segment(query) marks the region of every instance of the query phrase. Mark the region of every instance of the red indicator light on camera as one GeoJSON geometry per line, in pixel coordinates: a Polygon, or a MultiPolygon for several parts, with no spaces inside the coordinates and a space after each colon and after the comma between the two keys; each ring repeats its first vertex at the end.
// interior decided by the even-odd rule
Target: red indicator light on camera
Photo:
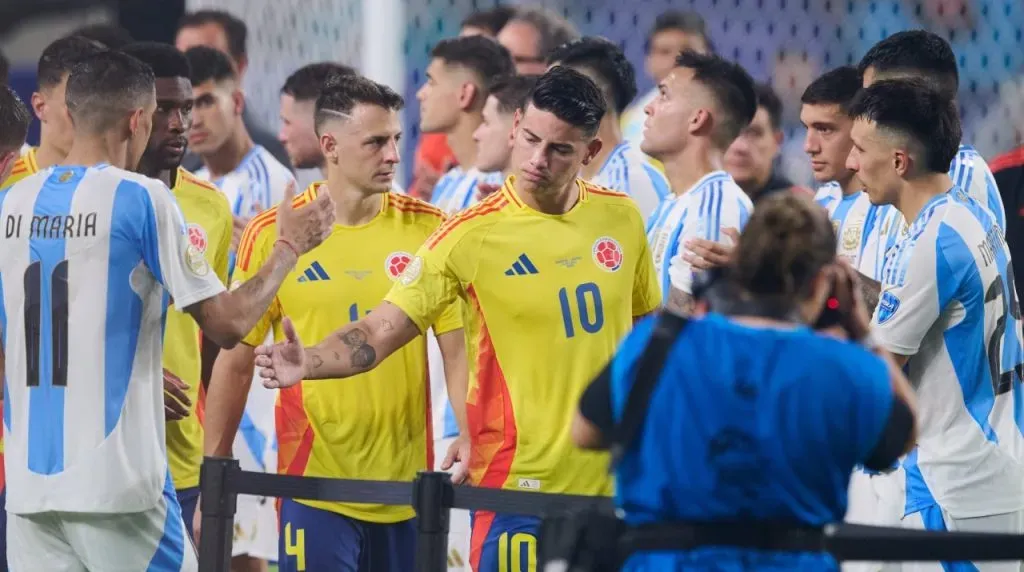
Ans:
{"type": "Polygon", "coordinates": [[[839,303],[838,299],[834,297],[830,297],[827,301],[827,307],[831,310],[837,310],[839,307],[839,303]]]}

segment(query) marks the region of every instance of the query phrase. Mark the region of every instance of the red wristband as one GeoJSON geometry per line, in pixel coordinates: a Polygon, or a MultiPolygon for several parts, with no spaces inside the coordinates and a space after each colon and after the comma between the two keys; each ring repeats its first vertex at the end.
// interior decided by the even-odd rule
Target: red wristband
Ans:
{"type": "Polygon", "coordinates": [[[288,248],[292,250],[295,255],[297,259],[301,257],[300,253],[296,247],[289,241],[282,238],[278,238],[274,244],[280,243],[284,245],[288,248]]]}

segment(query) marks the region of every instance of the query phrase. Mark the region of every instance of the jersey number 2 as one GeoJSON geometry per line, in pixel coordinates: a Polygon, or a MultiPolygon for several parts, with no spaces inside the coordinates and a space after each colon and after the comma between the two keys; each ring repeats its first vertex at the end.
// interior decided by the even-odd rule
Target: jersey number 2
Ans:
{"type": "MultiPolygon", "coordinates": [[[[604,319],[602,299],[598,286],[591,282],[587,282],[576,287],[574,296],[579,319],[579,324],[585,332],[592,334],[597,332],[603,327],[604,319]]],[[[575,323],[567,287],[559,290],[558,295],[565,329],[566,337],[571,338],[576,336],[575,323]]]]}
{"type": "MultiPolygon", "coordinates": [[[[1005,340],[1006,321],[1008,315],[1018,321],[1022,320],[1019,302],[1016,297],[1015,285],[1012,266],[1007,264],[1007,279],[1005,284],[1002,277],[997,277],[988,287],[984,298],[985,303],[998,300],[1002,307],[1002,312],[996,323],[987,345],[987,351],[994,393],[997,396],[1011,391],[1014,375],[1019,383],[1024,377],[1024,363],[1015,363],[1010,371],[1003,371],[1003,357],[1006,344],[1012,342],[1013,346],[1017,346],[1016,332],[1011,333],[1014,339],[1009,341],[1005,340]]],[[[1015,360],[1020,361],[1024,356],[1017,355],[1015,360]]]]}
{"type": "MultiPolygon", "coordinates": [[[[68,376],[68,326],[69,304],[68,279],[68,263],[65,259],[56,265],[49,279],[50,301],[50,316],[46,318],[50,321],[52,386],[66,387],[68,376]]],[[[26,350],[27,354],[27,385],[31,387],[40,386],[41,371],[42,327],[44,318],[42,302],[44,287],[41,262],[37,261],[29,264],[24,276],[26,350]]]]}

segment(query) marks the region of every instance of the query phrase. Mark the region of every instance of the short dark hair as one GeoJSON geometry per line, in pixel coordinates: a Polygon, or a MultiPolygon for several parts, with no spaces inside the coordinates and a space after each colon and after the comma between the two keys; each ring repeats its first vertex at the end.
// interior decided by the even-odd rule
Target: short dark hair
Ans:
{"type": "Polygon", "coordinates": [[[606,39],[594,36],[588,36],[570,42],[555,49],[548,57],[548,65],[558,63],[566,66],[586,69],[597,75],[597,83],[608,95],[608,103],[618,113],[622,113],[637,94],[635,70],[622,51],[617,45],[606,39]]]}
{"type": "Polygon", "coordinates": [[[81,59],[107,50],[97,42],[83,37],[70,36],[56,40],[47,46],[43,51],[38,62],[37,73],[37,81],[40,89],[48,89],[58,85],[71,70],[75,63],[81,59]]]}
{"type": "Polygon", "coordinates": [[[679,31],[685,34],[700,37],[706,44],[709,52],[714,52],[714,47],[708,34],[705,20],[700,14],[692,11],[686,11],[668,10],[658,15],[647,37],[645,52],[650,50],[650,45],[656,35],[662,32],[673,30],[679,31]]]}
{"type": "Polygon", "coordinates": [[[522,21],[532,26],[538,33],[538,57],[545,59],[555,48],[581,36],[573,25],[567,20],[551,10],[540,6],[517,7],[509,22],[522,21]]]}
{"type": "Polygon", "coordinates": [[[127,30],[120,26],[108,24],[94,24],[81,27],[72,32],[69,36],[77,36],[89,39],[94,41],[109,49],[119,50],[125,46],[136,41],[127,30]]]}
{"type": "Polygon", "coordinates": [[[465,67],[477,75],[481,81],[480,87],[482,92],[481,103],[487,98],[487,87],[495,78],[514,73],[515,69],[513,61],[508,50],[493,39],[482,36],[466,36],[442,40],[435,45],[431,52],[432,58],[440,59],[449,65],[465,67]]]}
{"type": "Polygon", "coordinates": [[[777,131],[781,129],[783,109],[782,101],[771,86],[765,83],[756,83],[754,88],[757,98],[757,107],[765,109],[769,116],[770,124],[773,130],[777,131]]]}
{"type": "Polygon", "coordinates": [[[511,114],[524,108],[532,91],[536,85],[539,75],[512,75],[499,78],[490,85],[490,94],[498,100],[498,112],[505,114],[511,114]]]}
{"type": "Polygon", "coordinates": [[[717,144],[724,148],[731,144],[743,129],[747,127],[757,111],[758,99],[754,81],[742,66],[713,54],[702,54],[686,49],[676,59],[676,66],[694,70],[694,80],[706,87],[720,106],[724,116],[712,137],[717,144]]]}
{"type": "Polygon", "coordinates": [[[924,150],[924,162],[928,172],[945,173],[958,150],[962,133],[959,115],[953,100],[929,82],[916,78],[880,81],[861,91],[851,104],[849,113],[852,117],[872,121],[879,127],[897,132],[911,139],[924,150]]]}
{"type": "Polygon", "coordinates": [[[862,83],[862,74],[858,69],[852,66],[843,66],[831,70],[823,74],[811,82],[801,96],[801,103],[812,105],[827,105],[831,104],[838,105],[844,113],[848,110],[850,103],[861,89],[862,83]]]}
{"type": "Polygon", "coordinates": [[[0,90],[0,152],[7,152],[19,150],[21,146],[25,143],[31,118],[28,109],[15,92],[9,86],[2,86],[0,90]]]}
{"type": "Polygon", "coordinates": [[[465,18],[460,24],[460,28],[472,27],[484,29],[488,31],[493,35],[497,35],[513,15],[515,12],[514,8],[507,6],[497,6],[487,10],[475,11],[465,18]]]}
{"type": "Polygon", "coordinates": [[[537,109],[552,113],[559,119],[581,129],[587,137],[594,137],[606,111],[605,99],[599,88],[590,78],[570,68],[560,65],[552,68],[539,77],[528,101],[537,109]]]}
{"type": "Polygon", "coordinates": [[[906,74],[920,77],[930,82],[949,97],[954,97],[958,89],[959,81],[956,57],[949,43],[939,35],[923,30],[911,30],[896,33],[877,43],[866,53],[860,62],[859,68],[863,75],[868,68],[872,68],[885,79],[887,74],[906,74]]]}
{"type": "Polygon", "coordinates": [[[389,110],[398,111],[404,107],[404,98],[389,87],[359,75],[354,75],[341,78],[335,78],[325,86],[316,101],[314,110],[315,126],[316,133],[320,135],[323,124],[338,113],[347,115],[351,113],[357,104],[375,105],[389,110]]]}
{"type": "Polygon", "coordinates": [[[194,87],[211,80],[218,82],[228,80],[238,80],[237,69],[227,55],[213,48],[202,46],[196,46],[186,51],[184,54],[191,68],[190,80],[194,87]]]}
{"type": "Polygon", "coordinates": [[[123,47],[121,51],[138,59],[150,67],[156,78],[182,78],[191,79],[192,73],[188,58],[173,46],[157,42],[136,42],[123,47]]]}
{"type": "Polygon", "coordinates": [[[144,106],[153,97],[155,80],[153,72],[146,64],[131,56],[118,51],[108,50],[82,59],[75,64],[68,78],[66,92],[66,104],[76,130],[97,133],[108,130],[132,110],[144,106]]]}
{"type": "Polygon", "coordinates": [[[246,24],[240,19],[225,11],[217,10],[200,10],[195,12],[188,13],[179,20],[178,30],[199,27],[209,24],[215,24],[221,27],[224,31],[230,55],[236,61],[245,57],[247,53],[247,38],[248,32],[246,24]]]}
{"type": "Polygon", "coordinates": [[[328,82],[336,77],[352,76],[356,75],[355,70],[349,66],[333,62],[319,62],[306,65],[293,72],[286,80],[280,92],[290,96],[297,101],[315,101],[319,96],[328,82]]]}

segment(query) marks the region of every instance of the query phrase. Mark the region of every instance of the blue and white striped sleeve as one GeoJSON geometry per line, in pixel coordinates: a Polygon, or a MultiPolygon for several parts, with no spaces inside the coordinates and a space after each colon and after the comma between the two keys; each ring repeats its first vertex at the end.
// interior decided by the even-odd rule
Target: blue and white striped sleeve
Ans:
{"type": "Polygon", "coordinates": [[[732,245],[732,240],[721,231],[727,228],[742,230],[749,218],[752,208],[749,199],[744,195],[724,186],[722,181],[711,183],[701,195],[698,203],[690,207],[676,242],[675,254],[670,261],[669,273],[672,287],[691,295],[694,272],[691,264],[684,259],[684,255],[687,251],[686,242],[691,239],[696,238],[732,245]]]}

